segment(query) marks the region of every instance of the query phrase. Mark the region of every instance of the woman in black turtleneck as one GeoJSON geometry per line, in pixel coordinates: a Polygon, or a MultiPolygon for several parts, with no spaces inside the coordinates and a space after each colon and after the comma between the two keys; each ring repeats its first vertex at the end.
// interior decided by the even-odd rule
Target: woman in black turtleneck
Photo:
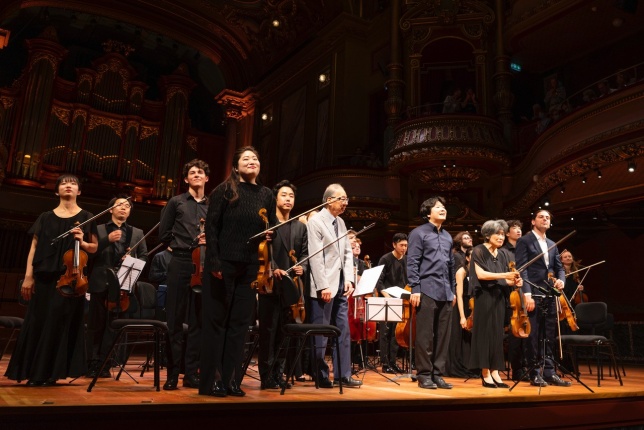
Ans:
{"type": "Polygon", "coordinates": [[[258,241],[248,242],[249,238],[265,230],[266,225],[258,213],[263,207],[271,225],[276,223],[275,199],[270,189],[257,183],[260,167],[257,151],[252,147],[244,147],[237,150],[233,158],[232,170],[228,178],[212,191],[206,222],[206,258],[204,273],[202,312],[203,318],[200,387],[199,394],[221,397],[228,395],[241,397],[245,395],[240,386],[244,344],[247,330],[252,321],[256,304],[256,291],[249,286],[256,279],[259,266],[258,253],[258,241]]]}

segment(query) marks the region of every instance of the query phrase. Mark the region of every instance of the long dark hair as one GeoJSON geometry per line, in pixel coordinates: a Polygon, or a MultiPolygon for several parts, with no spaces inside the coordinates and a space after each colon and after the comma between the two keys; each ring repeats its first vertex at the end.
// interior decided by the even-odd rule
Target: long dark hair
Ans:
{"type": "Polygon", "coordinates": [[[246,146],[240,148],[235,151],[232,162],[232,168],[230,174],[224,182],[225,186],[225,190],[224,195],[227,200],[231,203],[233,203],[239,199],[238,186],[240,182],[240,177],[238,171],[238,164],[241,157],[244,152],[249,151],[253,152],[259,159],[259,153],[254,147],[250,146],[246,146]],[[230,191],[230,194],[227,192],[230,191]]]}

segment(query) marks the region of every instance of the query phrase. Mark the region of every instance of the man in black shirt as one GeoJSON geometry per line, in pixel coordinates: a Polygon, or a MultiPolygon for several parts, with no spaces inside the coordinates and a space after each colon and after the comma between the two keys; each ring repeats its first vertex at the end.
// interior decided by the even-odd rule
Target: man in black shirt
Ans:
{"type": "Polygon", "coordinates": [[[187,192],[171,198],[162,212],[159,230],[159,240],[172,248],[172,257],[168,265],[166,307],[167,320],[170,340],[170,348],[168,348],[168,376],[163,390],[177,390],[182,355],[183,333],[183,323],[188,319],[188,330],[186,344],[184,365],[185,373],[183,387],[199,388],[199,377],[198,370],[200,346],[201,341],[200,336],[201,327],[200,296],[191,290],[190,279],[194,269],[192,261],[192,251],[199,245],[204,245],[206,241],[205,234],[200,232],[200,220],[206,218],[208,207],[208,200],[205,194],[205,186],[209,178],[209,165],[202,160],[194,159],[185,165],[183,169],[184,180],[189,187],[187,192]]]}
{"type": "MultiPolygon", "coordinates": [[[[108,325],[108,312],[106,302],[108,298],[108,280],[116,281],[115,277],[107,273],[108,268],[117,271],[126,252],[144,237],[142,230],[131,226],[126,222],[131,212],[132,204],[127,200],[127,196],[119,196],[109,201],[111,220],[97,227],[98,233],[98,248],[95,257],[93,269],[89,281],[88,291],[90,294],[90,298],[86,337],[87,341],[88,355],[90,362],[87,377],[95,377],[113,340],[113,332],[108,325]]],[[[145,240],[131,252],[132,257],[146,261],[148,253],[145,240]]],[[[105,367],[100,377],[110,377],[109,367],[105,367]]]]}
{"type": "MultiPolygon", "coordinates": [[[[406,255],[408,243],[406,234],[402,233],[395,233],[392,239],[393,251],[381,257],[378,264],[384,266],[376,287],[380,295],[386,297],[391,297],[384,289],[394,286],[403,288],[408,284],[407,275],[407,262],[406,255]]],[[[402,373],[402,371],[397,365],[396,361],[398,350],[398,345],[395,335],[396,322],[385,322],[383,320],[380,324],[380,357],[383,373],[402,373]]]]}
{"type": "MultiPolygon", "coordinates": [[[[285,360],[276,356],[282,338],[282,325],[292,321],[290,302],[298,295],[293,291],[284,291],[284,289],[292,289],[292,285],[287,281],[279,280],[288,273],[284,270],[294,265],[288,253],[293,249],[296,260],[300,261],[308,256],[308,247],[306,226],[296,220],[285,224],[277,229],[272,243],[273,259],[273,266],[275,277],[274,294],[259,294],[258,307],[259,331],[259,344],[258,365],[261,382],[261,389],[267,389],[278,388],[287,383],[282,377],[285,365],[285,360]],[[273,373],[269,374],[272,366],[273,373]]],[[[280,182],[272,189],[276,199],[276,216],[279,223],[288,222],[295,200],[296,186],[285,180],[280,182]]],[[[295,267],[289,275],[293,277],[297,276],[303,279],[308,263],[303,264],[295,267]]]]}

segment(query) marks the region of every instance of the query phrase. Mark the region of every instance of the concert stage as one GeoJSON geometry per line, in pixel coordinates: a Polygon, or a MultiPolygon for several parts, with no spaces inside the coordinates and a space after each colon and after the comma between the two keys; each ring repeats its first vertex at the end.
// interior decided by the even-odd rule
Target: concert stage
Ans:
{"type": "MultiPolygon", "coordinates": [[[[180,389],[174,392],[154,391],[151,371],[142,378],[135,374],[138,384],[123,374],[120,381],[101,378],[91,393],[86,392],[90,379],[81,378],[71,383],[62,380],[57,387],[30,388],[0,376],[0,428],[4,430],[23,429],[35,430],[44,429],[88,430],[111,429],[171,429],[175,430],[216,429],[284,428],[308,430],[317,429],[410,429],[412,425],[420,425],[424,428],[485,429],[537,429],[569,428],[598,429],[633,426],[644,423],[644,367],[628,366],[623,386],[614,378],[607,375],[598,388],[595,374],[589,376],[587,367],[582,368],[581,380],[592,389],[594,394],[576,382],[570,388],[552,387],[539,388],[522,381],[514,390],[483,388],[479,380],[445,379],[454,384],[453,390],[422,390],[408,378],[399,380],[399,386],[370,370],[364,376],[364,385],[360,388],[345,388],[342,395],[337,388],[316,390],[312,381],[298,383],[281,397],[278,390],[260,390],[252,367],[241,385],[248,394],[243,398],[217,398],[197,395],[194,389],[180,389]]],[[[6,355],[0,363],[0,371],[4,374],[7,364],[6,355]]],[[[129,366],[129,370],[136,373],[136,366],[129,366]]]]}

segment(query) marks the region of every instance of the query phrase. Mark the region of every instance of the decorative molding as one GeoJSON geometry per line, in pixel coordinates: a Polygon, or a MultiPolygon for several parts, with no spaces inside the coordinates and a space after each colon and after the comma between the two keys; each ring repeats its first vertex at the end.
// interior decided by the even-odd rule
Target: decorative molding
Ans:
{"type": "Polygon", "coordinates": [[[468,184],[477,180],[483,171],[482,169],[464,167],[446,168],[431,168],[418,170],[413,172],[412,176],[424,183],[429,185],[434,189],[440,191],[455,191],[465,188],[468,184]]]}
{"type": "Polygon", "coordinates": [[[182,87],[176,86],[172,86],[167,89],[165,101],[166,105],[170,103],[173,98],[178,94],[182,95],[186,101],[187,102],[189,97],[189,93],[187,89],[182,87]]]}
{"type": "Polygon", "coordinates": [[[105,125],[109,127],[120,137],[122,137],[123,129],[123,121],[119,120],[108,118],[96,115],[91,115],[89,120],[88,131],[92,130],[98,126],[105,125]]]}
{"type": "Polygon", "coordinates": [[[139,122],[129,120],[131,121],[127,121],[126,127],[125,130],[125,134],[128,134],[130,129],[134,128],[136,133],[138,134],[139,130],[139,126],[140,126],[139,122]]]}
{"type": "Polygon", "coordinates": [[[540,177],[538,182],[534,183],[527,192],[523,193],[519,200],[504,210],[504,216],[515,216],[527,209],[543,195],[557,185],[565,182],[569,179],[578,176],[591,170],[622,161],[626,161],[632,158],[644,155],[644,142],[637,142],[612,148],[589,155],[572,163],[557,169],[540,177]]]}
{"type": "Polygon", "coordinates": [[[351,220],[378,220],[383,221],[391,219],[391,212],[386,210],[374,209],[346,209],[342,217],[351,220]]]}
{"type": "Polygon", "coordinates": [[[124,56],[124,57],[128,57],[130,53],[134,52],[136,49],[130,45],[119,41],[111,40],[113,39],[109,39],[102,43],[103,49],[105,53],[117,53],[124,56]]]}
{"type": "Polygon", "coordinates": [[[0,102],[5,110],[7,110],[13,106],[16,100],[15,98],[6,96],[0,96],[0,102]]]}
{"type": "Polygon", "coordinates": [[[117,58],[110,58],[107,62],[101,64],[96,67],[97,74],[96,79],[96,86],[102,81],[104,74],[108,71],[117,73],[121,76],[122,80],[122,85],[123,89],[127,92],[129,79],[130,79],[130,73],[126,66],[117,58]]]}
{"type": "Polygon", "coordinates": [[[72,121],[72,123],[74,123],[78,117],[82,117],[85,123],[87,120],[87,111],[78,109],[76,110],[74,110],[72,121]]]}
{"type": "Polygon", "coordinates": [[[139,140],[144,140],[151,136],[155,135],[158,136],[159,134],[159,128],[157,127],[143,126],[141,128],[140,136],[139,140]]]}
{"type": "Polygon", "coordinates": [[[70,116],[71,110],[62,108],[57,106],[52,106],[52,114],[54,114],[65,126],[69,126],[70,124],[70,116]]]}
{"type": "Polygon", "coordinates": [[[226,118],[240,120],[245,117],[254,113],[254,109],[256,101],[256,95],[249,90],[247,90],[242,93],[229,89],[225,89],[216,96],[215,99],[218,103],[224,107],[226,118]]]}
{"type": "Polygon", "coordinates": [[[186,143],[193,151],[197,152],[197,148],[198,138],[195,136],[188,135],[186,139],[186,143]]]}
{"type": "Polygon", "coordinates": [[[55,76],[57,72],[57,69],[60,59],[50,53],[46,52],[39,51],[34,54],[29,64],[28,73],[31,73],[35,65],[42,60],[47,61],[51,66],[53,72],[53,76],[55,76]]]}

